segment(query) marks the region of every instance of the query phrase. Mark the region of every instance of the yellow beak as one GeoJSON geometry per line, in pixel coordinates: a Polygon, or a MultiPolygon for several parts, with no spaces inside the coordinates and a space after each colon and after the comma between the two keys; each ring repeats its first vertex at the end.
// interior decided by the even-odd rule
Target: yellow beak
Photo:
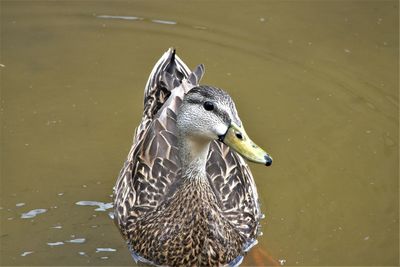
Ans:
{"type": "Polygon", "coordinates": [[[224,136],[220,136],[219,140],[227,145],[248,160],[257,163],[261,163],[267,165],[265,166],[270,166],[272,163],[272,158],[261,148],[254,143],[248,136],[243,128],[232,122],[230,126],[224,136]]]}

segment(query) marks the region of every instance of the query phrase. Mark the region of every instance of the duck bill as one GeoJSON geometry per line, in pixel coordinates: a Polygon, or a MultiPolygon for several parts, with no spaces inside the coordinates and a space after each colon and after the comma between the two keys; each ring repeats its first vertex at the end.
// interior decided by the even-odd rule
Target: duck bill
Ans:
{"type": "Polygon", "coordinates": [[[248,136],[243,128],[232,122],[224,136],[219,136],[219,140],[227,145],[248,160],[257,163],[265,164],[266,166],[270,166],[272,163],[272,158],[261,148],[254,143],[248,136]]]}

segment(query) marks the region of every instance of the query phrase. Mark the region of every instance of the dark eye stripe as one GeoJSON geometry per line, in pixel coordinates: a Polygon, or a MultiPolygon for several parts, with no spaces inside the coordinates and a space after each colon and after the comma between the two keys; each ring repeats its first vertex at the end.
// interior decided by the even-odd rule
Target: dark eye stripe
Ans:
{"type": "Polygon", "coordinates": [[[189,98],[185,100],[188,101],[186,102],[193,104],[200,104],[203,102],[201,100],[197,99],[191,99],[189,98]]]}
{"type": "Polygon", "coordinates": [[[219,106],[216,106],[212,112],[214,113],[222,119],[226,124],[228,127],[231,123],[231,120],[230,115],[224,110],[217,107],[219,106]]]}

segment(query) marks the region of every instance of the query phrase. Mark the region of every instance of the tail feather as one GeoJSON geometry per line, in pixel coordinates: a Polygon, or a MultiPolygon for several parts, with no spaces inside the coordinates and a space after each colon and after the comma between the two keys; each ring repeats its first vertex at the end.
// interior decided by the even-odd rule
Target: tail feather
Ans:
{"type": "Polygon", "coordinates": [[[194,85],[198,85],[205,72],[205,69],[203,64],[200,64],[191,72],[188,78],[187,78],[190,83],[194,85]]]}
{"type": "Polygon", "coordinates": [[[149,117],[153,117],[157,111],[162,105],[168,97],[170,93],[170,91],[181,83],[183,79],[188,77],[191,72],[187,66],[176,54],[175,49],[169,48],[158,61],[153,68],[146,84],[144,92],[144,98],[145,114],[149,116],[149,117]]]}

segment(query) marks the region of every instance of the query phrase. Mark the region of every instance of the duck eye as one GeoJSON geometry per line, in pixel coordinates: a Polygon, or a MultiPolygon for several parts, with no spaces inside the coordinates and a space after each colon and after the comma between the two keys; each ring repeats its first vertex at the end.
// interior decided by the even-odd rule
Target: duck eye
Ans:
{"type": "Polygon", "coordinates": [[[203,105],[204,109],[208,111],[212,111],[214,109],[214,105],[213,103],[209,101],[205,101],[203,105]]]}

